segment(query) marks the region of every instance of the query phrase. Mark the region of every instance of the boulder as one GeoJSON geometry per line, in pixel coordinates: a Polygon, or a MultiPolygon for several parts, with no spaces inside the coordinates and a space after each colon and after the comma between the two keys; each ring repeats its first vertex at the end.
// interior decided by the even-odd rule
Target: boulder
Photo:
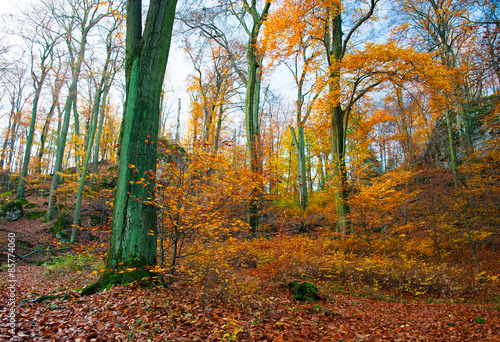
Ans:
{"type": "Polygon", "coordinates": [[[10,221],[15,221],[19,219],[23,216],[24,213],[23,208],[21,201],[13,201],[7,203],[3,205],[1,211],[1,215],[5,220],[10,221]]]}

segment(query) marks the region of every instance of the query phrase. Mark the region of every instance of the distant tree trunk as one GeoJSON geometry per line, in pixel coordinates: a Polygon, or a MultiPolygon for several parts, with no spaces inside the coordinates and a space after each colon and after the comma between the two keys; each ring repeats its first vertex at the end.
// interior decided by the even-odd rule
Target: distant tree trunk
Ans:
{"type": "Polygon", "coordinates": [[[99,84],[96,84],[95,97],[90,121],[91,123],[87,133],[88,138],[87,142],[85,158],[82,167],[74,213],[74,218],[70,240],[70,245],[75,242],[77,234],[77,228],[79,225],[81,206],[85,181],[91,155],[99,117],[99,110],[101,107],[101,100],[104,104],[106,100],[102,95],[107,92],[110,78],[108,69],[111,62],[111,55],[113,50],[112,41],[112,36],[115,30],[113,27],[108,34],[107,41],[107,54],[105,63],[102,71],[102,75],[99,84]]]}
{"type": "Polygon", "coordinates": [[[106,105],[110,88],[111,86],[112,80],[109,80],[104,89],[102,97],[101,106],[99,112],[100,113],[99,118],[99,122],[97,130],[94,149],[93,156],[93,168],[92,173],[97,176],[98,172],[99,151],[103,125],[106,112],[106,105]]]}
{"type": "MultiPolygon", "coordinates": [[[[6,89],[9,95],[10,109],[9,120],[2,151],[0,158],[0,166],[9,171],[12,171],[12,162],[14,149],[18,136],[18,132],[21,122],[21,114],[27,99],[23,97],[23,93],[25,85],[24,78],[25,70],[16,68],[11,79],[7,79],[7,85],[6,89]]],[[[10,178],[9,180],[8,186],[10,190],[10,178]]]]}
{"type": "MultiPolygon", "coordinates": [[[[74,132],[76,140],[75,141],[75,165],[76,173],[77,177],[78,177],[80,170],[81,163],[80,160],[80,151],[81,147],[80,140],[80,131],[79,118],[77,106],[78,89],[75,89],[75,97],[72,105],[72,109],[74,121],[74,132]]],[[[77,86],[78,88],[78,83],[77,86]]]]}
{"type": "MultiPolygon", "coordinates": [[[[73,63],[71,67],[72,75],[67,97],[64,108],[63,122],[61,128],[60,134],[58,136],[56,158],[53,171],[53,177],[50,192],[49,204],[46,216],[47,219],[52,219],[54,215],[55,200],[56,192],[60,183],[60,174],[62,167],[71,112],[73,106],[73,112],[77,117],[76,109],[77,89],[81,68],[84,58],[88,36],[92,28],[98,24],[101,19],[109,15],[109,13],[103,14],[98,14],[95,10],[95,2],[80,2],[83,13],[78,13],[75,3],[71,2],[70,5],[73,9],[71,20],[74,20],[76,15],[81,15],[79,22],[80,34],[78,50],[75,57],[73,59],[73,52],[71,44],[72,30],[72,24],[67,29],[66,36],[68,48],[70,52],[71,59],[73,63]]],[[[65,20],[68,16],[62,15],[59,20],[65,20]]],[[[78,132],[77,122],[75,122],[76,130],[78,132]]],[[[75,117],[76,121],[79,118],[75,117]]]]}
{"type": "MultiPolygon", "coordinates": [[[[46,48],[41,58],[41,73],[39,79],[32,70],[32,76],[35,88],[35,92],[33,100],[30,124],[26,142],[21,174],[18,185],[16,197],[18,199],[24,197],[24,179],[27,175],[31,152],[31,148],[34,135],[37,113],[38,104],[44,82],[51,68],[51,62],[49,66],[45,63],[51,53],[53,45],[52,44],[46,48]]],[[[34,61],[32,58],[32,69],[34,61]]]]}
{"type": "Polygon", "coordinates": [[[42,162],[43,156],[45,152],[45,145],[53,115],[56,109],[59,104],[59,97],[60,91],[64,82],[60,79],[56,79],[52,95],[52,103],[48,113],[41,133],[40,140],[40,144],[38,152],[38,160],[37,173],[41,175],[42,169],[42,162]]]}
{"type": "Polygon", "coordinates": [[[99,281],[83,290],[83,294],[90,294],[115,284],[127,284],[150,275],[148,268],[157,264],[157,222],[156,209],[150,202],[154,197],[154,180],[147,180],[140,184],[134,184],[144,177],[144,172],[156,172],[156,159],[160,114],[160,101],[175,13],[176,0],[151,0],[145,24],[144,32],[142,32],[142,0],[137,0],[127,0],[126,73],[126,101],[120,137],[120,143],[117,186],[115,195],[111,237],[106,268],[111,271],[104,272],[99,281]],[[127,270],[121,274],[120,269],[127,270]]]}
{"type": "Polygon", "coordinates": [[[304,129],[302,125],[299,125],[297,134],[293,126],[289,126],[291,132],[295,147],[297,155],[298,167],[298,177],[299,199],[299,207],[303,213],[306,209],[308,204],[307,187],[306,157],[305,154],[304,129]]]}
{"type": "Polygon", "coordinates": [[[178,98],[178,104],[177,119],[175,135],[175,143],[179,144],[180,142],[180,120],[181,104],[181,100],[182,99],[178,98]]]}
{"type": "Polygon", "coordinates": [[[214,151],[218,151],[219,145],[220,135],[222,124],[222,118],[224,111],[224,107],[221,103],[219,106],[219,111],[216,124],[216,129],[214,139],[214,151]]]}
{"type": "Polygon", "coordinates": [[[52,219],[54,214],[55,198],[56,194],[55,193],[60,183],[60,174],[62,167],[64,153],[69,126],[70,116],[73,103],[76,99],[77,84],[78,82],[81,65],[83,61],[86,41],[82,39],[80,55],[76,63],[75,71],[73,72],[70,86],[68,92],[68,96],[64,108],[63,120],[60,133],[57,140],[57,148],[55,164],[54,165],[52,182],[50,192],[49,204],[46,216],[47,219],[52,219]]]}

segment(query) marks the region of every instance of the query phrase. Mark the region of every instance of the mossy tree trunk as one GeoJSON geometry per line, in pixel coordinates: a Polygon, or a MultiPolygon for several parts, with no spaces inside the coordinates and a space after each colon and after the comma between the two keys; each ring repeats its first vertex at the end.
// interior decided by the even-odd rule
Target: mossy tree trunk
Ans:
{"type": "Polygon", "coordinates": [[[103,274],[98,282],[84,289],[83,294],[90,294],[116,284],[126,284],[150,276],[149,268],[157,263],[157,225],[156,208],[148,202],[154,197],[154,181],[144,177],[144,172],[156,171],[157,140],[159,129],[161,92],[168,57],[176,4],[176,0],[151,0],[143,33],[142,28],[142,0],[128,0],[127,5],[127,27],[126,50],[126,101],[120,136],[120,143],[117,186],[115,195],[111,238],[106,267],[108,271],[103,274]],[[143,178],[147,179],[141,184],[133,184],[143,178]]]}
{"type": "MultiPolygon", "coordinates": [[[[262,174],[262,157],[260,137],[259,112],[261,81],[262,83],[262,68],[261,66],[263,57],[257,48],[260,29],[267,17],[272,2],[266,2],[260,14],[257,10],[256,2],[253,0],[250,7],[247,3],[244,10],[251,14],[253,23],[252,27],[248,27],[244,19],[244,15],[238,15],[239,20],[249,37],[247,45],[247,74],[246,85],[245,108],[245,116],[247,147],[247,153],[251,172],[256,175],[262,174]]],[[[249,223],[252,236],[256,237],[258,234],[260,203],[263,190],[258,186],[252,190],[250,201],[248,208],[249,216],[249,223]]]]}
{"type": "Polygon", "coordinates": [[[332,145],[332,176],[338,183],[335,193],[337,220],[336,231],[345,234],[348,230],[352,233],[352,226],[349,220],[350,206],[349,208],[348,193],[347,172],[345,159],[346,155],[346,135],[349,115],[352,108],[357,101],[370,89],[376,86],[377,82],[373,83],[362,90],[358,90],[354,87],[348,103],[343,107],[340,101],[340,94],[342,90],[340,85],[341,71],[341,63],[345,55],[349,41],[357,30],[372,17],[376,6],[379,0],[369,0],[369,7],[365,13],[353,23],[353,25],[347,34],[344,34],[342,30],[342,9],[340,4],[328,5],[325,9],[325,23],[324,34],[322,41],[324,45],[326,58],[329,69],[329,81],[328,86],[331,99],[331,103],[329,108],[331,123],[332,145]]]}
{"type": "MultiPolygon", "coordinates": [[[[345,135],[346,131],[345,118],[345,112],[342,107],[339,99],[333,99],[330,111],[332,142],[332,155],[333,161],[332,165],[333,177],[337,183],[337,187],[335,191],[335,202],[337,217],[336,231],[345,234],[349,225],[347,216],[349,212],[347,186],[347,175],[345,163],[345,135]]],[[[331,74],[329,85],[329,92],[334,96],[339,93],[341,72],[340,63],[345,53],[342,42],[342,22],[340,8],[332,7],[329,14],[329,26],[325,33],[324,43],[327,54],[327,59],[331,74]]]]}

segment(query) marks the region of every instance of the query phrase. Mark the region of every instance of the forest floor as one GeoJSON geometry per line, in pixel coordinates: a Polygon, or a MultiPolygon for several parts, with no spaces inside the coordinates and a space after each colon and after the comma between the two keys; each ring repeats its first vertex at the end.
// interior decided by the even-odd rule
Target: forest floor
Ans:
{"type": "MultiPolygon", "coordinates": [[[[269,288],[252,297],[228,298],[207,297],[204,289],[181,282],[175,283],[168,289],[145,289],[138,286],[114,287],[102,293],[84,297],[76,290],[96,280],[96,276],[81,274],[52,274],[43,266],[19,266],[16,275],[16,298],[19,304],[16,314],[16,333],[13,337],[8,331],[7,305],[1,304],[0,309],[2,318],[0,341],[225,341],[457,341],[500,341],[500,311],[469,304],[429,303],[418,301],[396,301],[378,300],[352,295],[336,293],[315,302],[299,302],[294,300],[287,288],[269,288]],[[35,302],[42,295],[51,296],[35,302]]],[[[6,280],[7,272],[1,272],[0,296],[3,303],[7,301],[8,292],[6,280]]]]}
{"type": "MultiPolygon", "coordinates": [[[[66,259],[66,264],[48,264],[37,266],[31,263],[16,262],[15,278],[11,277],[4,259],[0,271],[0,341],[245,341],[500,341],[500,289],[492,289],[498,296],[493,306],[478,298],[458,299],[449,298],[437,299],[412,296],[370,295],[320,286],[320,300],[313,302],[298,302],[284,283],[257,280],[259,273],[235,269],[231,277],[239,278],[233,285],[225,287],[222,283],[228,280],[221,277],[195,282],[180,278],[168,288],[147,289],[136,285],[114,287],[107,291],[89,296],[81,296],[79,290],[97,280],[99,265],[76,267],[80,257],[74,254],[66,259]],[[8,299],[13,292],[16,306],[14,335],[8,324],[10,321],[8,299]],[[9,287],[13,278],[15,287],[9,287]]],[[[6,247],[8,232],[15,232],[18,245],[28,249],[36,247],[55,248],[49,226],[40,219],[28,220],[24,217],[15,222],[0,222],[0,248],[6,247]]],[[[33,197],[29,202],[37,202],[33,197]]]]}

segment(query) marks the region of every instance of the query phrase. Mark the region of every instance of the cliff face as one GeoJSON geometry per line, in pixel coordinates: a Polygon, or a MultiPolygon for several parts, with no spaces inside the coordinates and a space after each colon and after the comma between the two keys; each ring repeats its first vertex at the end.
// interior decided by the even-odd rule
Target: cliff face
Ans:
{"type": "MultiPolygon", "coordinates": [[[[472,150],[483,155],[500,136],[500,95],[485,97],[478,101],[465,106],[469,112],[471,132],[472,150]]],[[[437,119],[426,149],[423,154],[419,159],[420,164],[432,164],[444,168],[449,167],[449,150],[446,121],[444,117],[437,119]]],[[[459,162],[467,155],[466,144],[462,138],[465,134],[465,128],[458,123],[456,112],[452,114],[451,118],[453,127],[453,140],[457,158],[459,162]],[[463,134],[460,133],[460,128],[463,134]]]]}

